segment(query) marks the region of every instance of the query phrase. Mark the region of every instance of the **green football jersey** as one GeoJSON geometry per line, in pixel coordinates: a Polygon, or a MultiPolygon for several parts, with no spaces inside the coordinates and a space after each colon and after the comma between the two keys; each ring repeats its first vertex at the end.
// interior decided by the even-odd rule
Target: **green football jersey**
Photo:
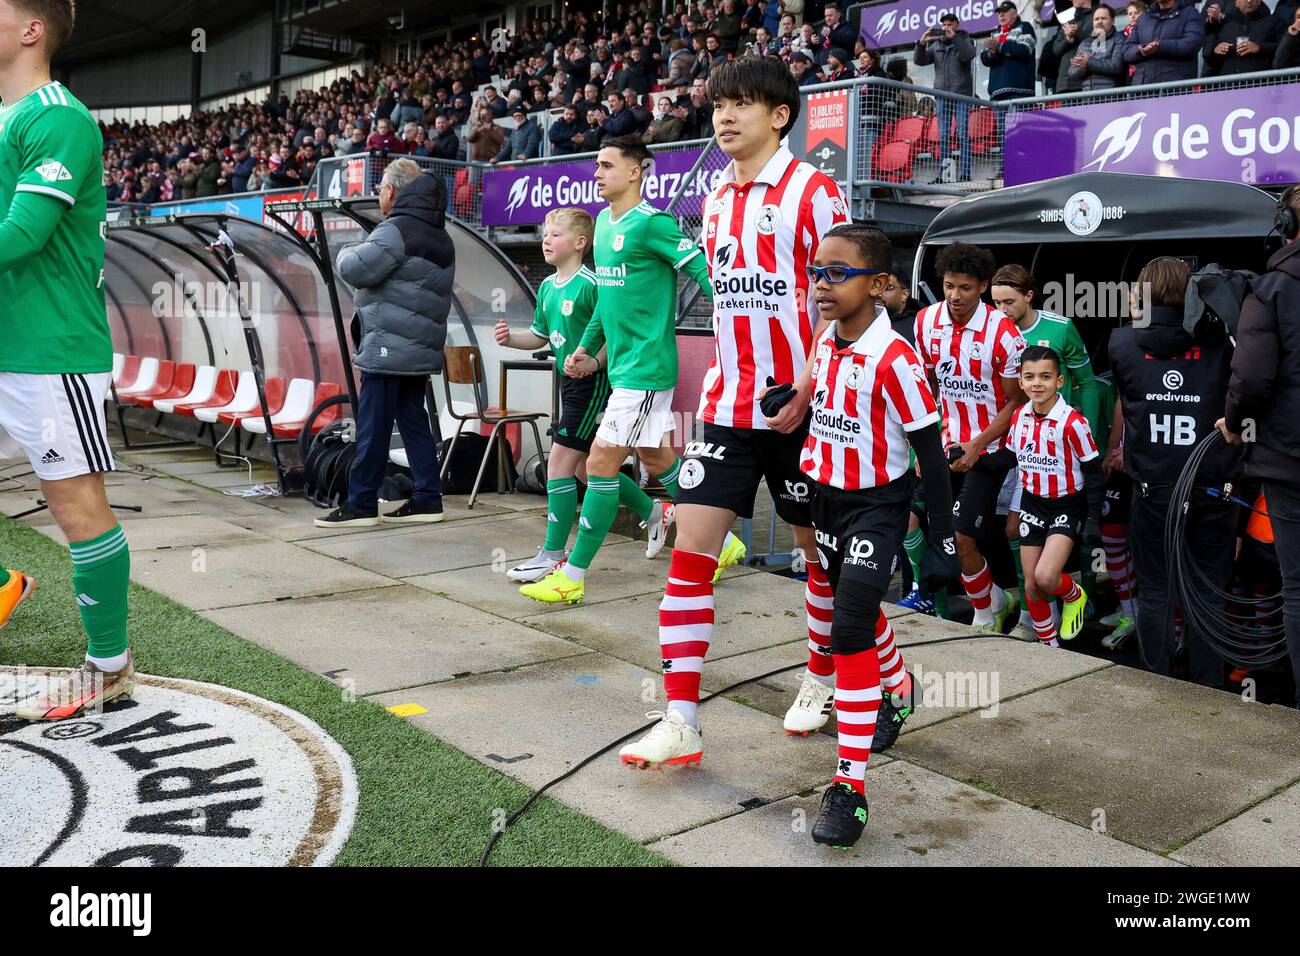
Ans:
{"type": "Polygon", "coordinates": [[[555,358],[557,371],[562,375],[564,362],[577,348],[596,308],[597,300],[596,275],[589,269],[583,266],[561,283],[554,274],[544,279],[537,293],[537,301],[531,331],[536,335],[548,339],[555,358]]]}
{"type": "Polygon", "coordinates": [[[596,219],[593,248],[598,291],[597,311],[581,343],[594,356],[603,341],[606,346],[610,381],[613,387],[640,390],[661,390],[676,387],[678,368],[675,329],[677,306],[677,270],[684,269],[711,296],[707,265],[697,245],[684,235],[672,217],[643,202],[614,219],[607,207],[596,219]]]}
{"type": "Polygon", "coordinates": [[[1048,346],[1062,357],[1064,382],[1061,393],[1067,402],[1078,407],[1095,435],[1097,427],[1097,404],[1093,371],[1089,355],[1076,326],[1069,318],[1039,309],[1035,323],[1027,329],[1020,329],[1027,346],[1048,346]]]}
{"type": "Polygon", "coordinates": [[[102,134],[88,110],[59,83],[52,81],[0,110],[0,221],[11,218],[11,208],[19,192],[49,197],[40,203],[40,215],[51,217],[49,238],[38,252],[0,272],[0,324],[5,344],[0,349],[0,371],[46,374],[107,372],[112,368],[112,346],[106,312],[103,282],[106,210],[106,193],[102,181],[102,134]]]}

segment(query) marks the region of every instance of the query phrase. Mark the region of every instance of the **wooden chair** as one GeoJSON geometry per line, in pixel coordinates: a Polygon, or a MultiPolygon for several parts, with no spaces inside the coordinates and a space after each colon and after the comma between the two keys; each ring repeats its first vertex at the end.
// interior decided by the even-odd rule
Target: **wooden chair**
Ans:
{"type": "Polygon", "coordinates": [[[485,469],[494,444],[499,442],[499,460],[504,470],[505,456],[511,452],[501,427],[511,424],[526,423],[532,428],[539,453],[543,448],[536,419],[550,417],[548,412],[532,412],[495,406],[485,406],[483,397],[486,379],[480,350],[474,346],[449,346],[444,349],[445,367],[442,375],[447,399],[447,411],[459,423],[443,462],[440,474],[444,479],[463,428],[470,422],[479,422],[493,426],[468,502],[468,508],[473,508],[485,469]],[[462,415],[455,411],[451,390],[452,385],[469,385],[473,393],[476,410],[462,415]]]}

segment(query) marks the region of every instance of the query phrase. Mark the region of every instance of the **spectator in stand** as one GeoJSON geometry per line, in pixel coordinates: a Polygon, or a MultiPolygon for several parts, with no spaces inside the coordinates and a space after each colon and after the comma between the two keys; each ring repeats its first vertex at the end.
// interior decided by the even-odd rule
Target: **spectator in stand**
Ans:
{"type": "Polygon", "coordinates": [[[1136,65],[1132,83],[1136,85],[1192,79],[1196,78],[1197,58],[1204,41],[1205,30],[1204,17],[1197,11],[1193,0],[1156,0],[1142,15],[1126,39],[1124,50],[1125,61],[1136,65]]]}
{"type": "MultiPolygon", "coordinates": [[[[1207,0],[1202,10],[1204,16],[1205,42],[1209,42],[1212,36],[1216,36],[1222,26],[1224,19],[1224,3],[1231,4],[1232,0],[1207,0]]],[[[1205,77],[1218,75],[1222,62],[1213,63],[1203,57],[1201,75],[1205,77]]]]}
{"type": "MultiPolygon", "coordinates": [[[[999,29],[985,40],[980,55],[981,62],[990,68],[988,87],[990,99],[997,100],[1034,95],[1034,85],[1036,50],[1036,36],[1033,28],[1019,17],[1015,3],[1010,0],[1003,0],[997,7],[999,29]]],[[[1001,124],[1004,111],[997,109],[996,114],[1001,124]]]]}
{"type": "Polygon", "coordinates": [[[1082,75],[1072,73],[1072,62],[1078,53],[1081,45],[1079,22],[1076,18],[1062,24],[1056,32],[1050,46],[1053,58],[1057,63],[1057,73],[1053,86],[1053,91],[1059,94],[1078,92],[1081,88],[1082,75]]]}
{"type": "Polygon", "coordinates": [[[510,132],[504,144],[492,162],[509,161],[517,161],[537,158],[540,154],[541,131],[538,125],[530,119],[524,108],[516,108],[512,115],[515,122],[515,129],[510,132]]]}
{"type": "Polygon", "coordinates": [[[270,163],[270,179],[273,188],[292,188],[302,185],[301,172],[295,160],[289,144],[285,143],[281,145],[278,153],[271,154],[270,163]]]}
{"type": "Polygon", "coordinates": [[[690,94],[690,139],[708,139],[714,135],[713,120],[713,105],[708,95],[705,81],[698,78],[693,82],[690,94]]]}
{"type": "Polygon", "coordinates": [[[231,182],[232,192],[239,193],[249,191],[248,180],[256,164],[256,160],[249,151],[247,145],[240,144],[235,146],[232,152],[234,163],[230,178],[231,182]]]}
{"type": "Polygon", "coordinates": [[[593,83],[589,83],[584,86],[584,94],[573,103],[581,116],[594,109],[601,109],[603,104],[600,95],[599,87],[593,83]]]}
{"type": "Polygon", "coordinates": [[[677,142],[683,140],[684,123],[673,111],[673,102],[668,96],[660,96],[656,102],[656,107],[650,127],[642,136],[643,141],[649,144],[657,144],[677,142]]]}
{"type": "Polygon", "coordinates": [[[711,30],[718,36],[719,47],[727,53],[735,55],[738,51],[741,28],[741,20],[736,11],[734,0],[723,0],[721,10],[711,30]]]}
{"type": "Polygon", "coordinates": [[[502,118],[506,115],[507,105],[505,101],[499,94],[496,88],[492,86],[488,86],[484,91],[484,104],[492,111],[494,118],[502,118]]]}
{"type": "Polygon", "coordinates": [[[642,99],[634,89],[624,89],[622,96],[624,101],[625,109],[633,116],[635,123],[634,133],[640,135],[645,133],[649,128],[652,118],[651,112],[644,107],[642,99]]]}
{"type": "Polygon", "coordinates": [[[792,44],[797,35],[795,28],[795,19],[792,13],[783,13],[780,18],[778,30],[774,40],[777,55],[788,58],[792,52],[792,44]]]}
{"type": "Polygon", "coordinates": [[[847,51],[839,47],[829,50],[822,72],[823,82],[835,82],[841,80],[851,79],[853,74],[848,70],[852,59],[847,51]]]}
{"type": "Polygon", "coordinates": [[[396,153],[405,152],[401,139],[393,132],[389,119],[382,119],[377,121],[374,132],[366,140],[366,149],[370,151],[382,151],[396,153]]]}
{"type": "MultiPolygon", "coordinates": [[[[917,85],[915,80],[907,73],[907,60],[902,57],[896,57],[886,62],[885,69],[887,77],[893,81],[913,86],[917,85]]],[[[916,115],[918,106],[916,94],[911,90],[897,90],[896,95],[896,100],[899,106],[900,117],[904,118],[916,115]]]]}
{"type": "Polygon", "coordinates": [[[434,137],[429,141],[430,155],[435,158],[447,160],[457,160],[460,152],[460,142],[449,121],[445,116],[437,116],[434,122],[434,137]]]}
{"type": "Polygon", "coordinates": [[[792,51],[806,53],[816,64],[824,46],[822,37],[815,32],[811,24],[805,22],[800,28],[798,35],[792,41],[790,47],[792,51]]]}
{"type": "Polygon", "coordinates": [[[470,158],[475,161],[484,162],[493,162],[502,149],[505,141],[505,129],[495,122],[491,110],[485,106],[479,111],[478,121],[467,135],[467,140],[470,145],[470,158]]]}
{"type": "Polygon", "coordinates": [[[754,41],[748,44],[746,51],[749,55],[763,57],[777,54],[777,44],[765,27],[760,27],[756,32],[754,41]]]}
{"type": "Polygon", "coordinates": [[[1293,12],[1292,20],[1283,33],[1279,42],[1273,65],[1275,69],[1288,69],[1300,66],[1300,7],[1293,12]]]}
{"type": "Polygon", "coordinates": [[[195,195],[199,198],[215,195],[218,190],[218,182],[221,172],[221,166],[211,146],[204,146],[201,155],[201,161],[199,165],[197,186],[195,195]]]}
{"type": "Polygon", "coordinates": [[[1287,25],[1271,13],[1261,0],[1236,0],[1234,9],[1225,15],[1220,23],[1205,25],[1205,37],[1202,50],[1207,74],[1213,69],[1213,75],[1234,75],[1272,69],[1278,47],[1287,25]]]}
{"type": "Polygon", "coordinates": [[[671,41],[669,55],[667,63],[667,74],[666,85],[673,88],[690,81],[692,67],[695,60],[694,54],[687,47],[686,41],[678,37],[671,41]]]}
{"type": "MultiPolygon", "coordinates": [[[[966,31],[961,30],[959,18],[950,12],[940,16],[939,31],[928,27],[916,44],[912,59],[917,66],[934,65],[934,90],[973,98],[973,82],[972,63],[976,55],[976,47],[966,31]]],[[[949,176],[959,181],[969,180],[971,171],[971,153],[969,139],[969,102],[935,95],[935,110],[940,131],[939,143],[941,170],[933,183],[942,182],[951,147],[951,136],[946,134],[956,123],[961,157],[960,176],[954,173],[949,176]]]]}
{"type": "Polygon", "coordinates": [[[799,52],[793,52],[788,55],[787,60],[791,72],[800,88],[822,82],[820,76],[811,58],[806,54],[799,52]]]}
{"type": "MultiPolygon", "coordinates": [[[[1127,39],[1135,27],[1138,20],[1147,9],[1146,0],[1130,0],[1126,8],[1128,22],[1123,32],[1123,40],[1121,44],[1121,52],[1127,43],[1127,39]]],[[[1127,82],[1132,83],[1136,67],[1133,63],[1126,61],[1127,75],[1127,82]]]]}
{"type": "Polygon", "coordinates": [[[820,32],[823,42],[818,62],[825,66],[827,52],[833,49],[853,50],[857,39],[857,33],[844,18],[838,4],[828,2],[823,11],[825,21],[820,32]]]}
{"type": "Polygon", "coordinates": [[[603,135],[603,124],[607,115],[602,108],[597,107],[587,111],[585,129],[577,151],[581,153],[595,152],[599,150],[601,139],[603,135]]]}
{"type": "Polygon", "coordinates": [[[1110,89],[1124,85],[1127,78],[1127,66],[1123,60],[1123,37],[1116,31],[1113,11],[1107,4],[1101,4],[1093,11],[1093,30],[1088,40],[1081,44],[1078,53],[1070,60],[1070,78],[1073,86],[1084,91],[1110,89]]]}
{"type": "Polygon", "coordinates": [[[608,114],[602,125],[602,141],[607,138],[632,134],[636,132],[637,117],[627,108],[623,97],[616,93],[611,93],[607,100],[607,108],[608,114]]]}
{"type": "Polygon", "coordinates": [[[869,48],[864,48],[857,58],[855,77],[870,77],[887,78],[887,74],[881,65],[879,52],[869,48]]]}
{"type": "Polygon", "coordinates": [[[588,125],[579,118],[577,109],[572,103],[564,107],[561,117],[553,121],[547,133],[552,155],[568,155],[578,153],[588,125]]]}

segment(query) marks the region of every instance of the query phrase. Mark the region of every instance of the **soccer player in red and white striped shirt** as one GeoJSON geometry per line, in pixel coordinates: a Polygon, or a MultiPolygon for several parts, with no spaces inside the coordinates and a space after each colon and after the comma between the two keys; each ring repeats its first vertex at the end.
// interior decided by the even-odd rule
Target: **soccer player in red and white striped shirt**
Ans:
{"type": "Polygon", "coordinates": [[[842,848],[855,844],[866,824],[865,769],[871,751],[893,742],[916,703],[915,681],[905,669],[880,603],[892,577],[907,529],[915,480],[908,451],[915,449],[932,514],[929,532],[937,554],[948,556],[949,567],[936,569],[940,578],[957,570],[951,515],[951,491],[942,447],[939,411],[919,357],[908,341],[894,331],[879,298],[888,282],[893,249],[883,231],[846,223],[825,234],[809,273],[819,314],[830,323],[815,344],[811,369],[811,423],[799,466],[814,482],[812,510],[819,559],[834,595],[829,641],[837,678],[834,692],[839,747],[835,774],[811,831],[814,842],[842,848]]]}
{"type": "Polygon", "coordinates": [[[652,767],[697,758],[701,748],[696,712],[702,663],[710,644],[714,616],[713,587],[721,568],[743,557],[743,545],[726,537],[737,517],[752,517],[756,490],[765,481],[773,496],[777,514],[791,526],[809,567],[806,607],[810,645],[809,673],[816,676],[815,724],[824,725],[834,677],[829,652],[830,587],[818,568],[809,505],[809,483],[798,467],[809,397],[806,365],[818,326],[816,311],[809,305],[807,269],[826,230],[849,219],[847,203],[835,182],[809,163],[797,159],[780,143],[798,118],[799,91],[785,63],[773,58],[744,57],[715,66],[707,84],[719,146],[732,160],[723,180],[704,201],[702,239],[714,292],[715,356],[702,384],[700,439],[686,444],[675,511],[677,536],[659,619],[667,715],[643,740],[623,748],[620,758],[634,767],[652,767]],[[771,425],[764,418],[759,402],[769,381],[796,384],[795,396],[771,425]]]}
{"type": "Polygon", "coordinates": [[[1017,609],[1017,602],[993,581],[979,543],[1003,532],[996,513],[998,494],[1015,460],[1004,441],[1013,411],[1025,400],[1019,384],[1018,367],[1025,342],[1012,319],[981,301],[996,267],[992,254],[982,247],[956,242],[939,252],[935,266],[943,281],[944,299],[917,314],[916,344],[940,402],[946,427],[945,435],[954,488],[954,518],[963,584],[974,610],[974,625],[984,630],[1003,632],[1006,620],[1017,609]]]}
{"type": "Polygon", "coordinates": [[[1076,545],[1084,539],[1097,540],[1104,493],[1104,478],[1100,456],[1086,419],[1058,392],[1064,383],[1061,356],[1048,346],[1029,346],[1023,351],[1019,381],[1030,400],[1013,414],[1008,440],[1017,460],[1022,488],[1019,533],[1027,602],[1037,638],[1043,645],[1059,646],[1050,600],[1059,596],[1063,601],[1060,637],[1069,641],[1081,630],[1087,595],[1063,569],[1076,545]]]}

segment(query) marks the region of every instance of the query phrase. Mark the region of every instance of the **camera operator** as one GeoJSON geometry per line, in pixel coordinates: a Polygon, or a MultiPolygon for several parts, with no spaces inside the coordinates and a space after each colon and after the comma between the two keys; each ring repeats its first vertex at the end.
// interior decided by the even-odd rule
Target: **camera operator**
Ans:
{"type": "MultiPolygon", "coordinates": [[[[1134,323],[1112,333],[1108,351],[1124,424],[1124,467],[1135,482],[1135,497],[1131,506],[1130,541],[1137,581],[1137,630],[1143,667],[1170,677],[1176,653],[1168,554],[1163,546],[1172,490],[1193,450],[1214,428],[1223,411],[1231,356],[1221,323],[1206,322],[1197,327],[1195,336],[1183,327],[1184,306],[1190,272],[1186,261],[1163,257],[1147,263],[1137,279],[1141,300],[1134,310],[1134,323]]],[[[1186,560],[1196,564],[1209,581],[1225,583],[1231,578],[1237,516],[1229,503],[1205,494],[1203,488],[1221,486],[1237,472],[1237,452],[1222,443],[1201,464],[1186,520],[1186,560]]],[[[1190,680],[1216,688],[1223,685],[1224,664],[1195,620],[1187,619],[1184,630],[1190,680]]]]}
{"type": "Polygon", "coordinates": [[[1275,225],[1287,244],[1267,261],[1268,272],[1253,281],[1242,308],[1224,418],[1217,423],[1229,442],[1245,442],[1245,472],[1262,483],[1283,580],[1285,632],[1300,706],[1300,425],[1295,412],[1300,406],[1300,291],[1300,243],[1295,242],[1300,228],[1300,191],[1293,186],[1280,199],[1275,225]]]}

